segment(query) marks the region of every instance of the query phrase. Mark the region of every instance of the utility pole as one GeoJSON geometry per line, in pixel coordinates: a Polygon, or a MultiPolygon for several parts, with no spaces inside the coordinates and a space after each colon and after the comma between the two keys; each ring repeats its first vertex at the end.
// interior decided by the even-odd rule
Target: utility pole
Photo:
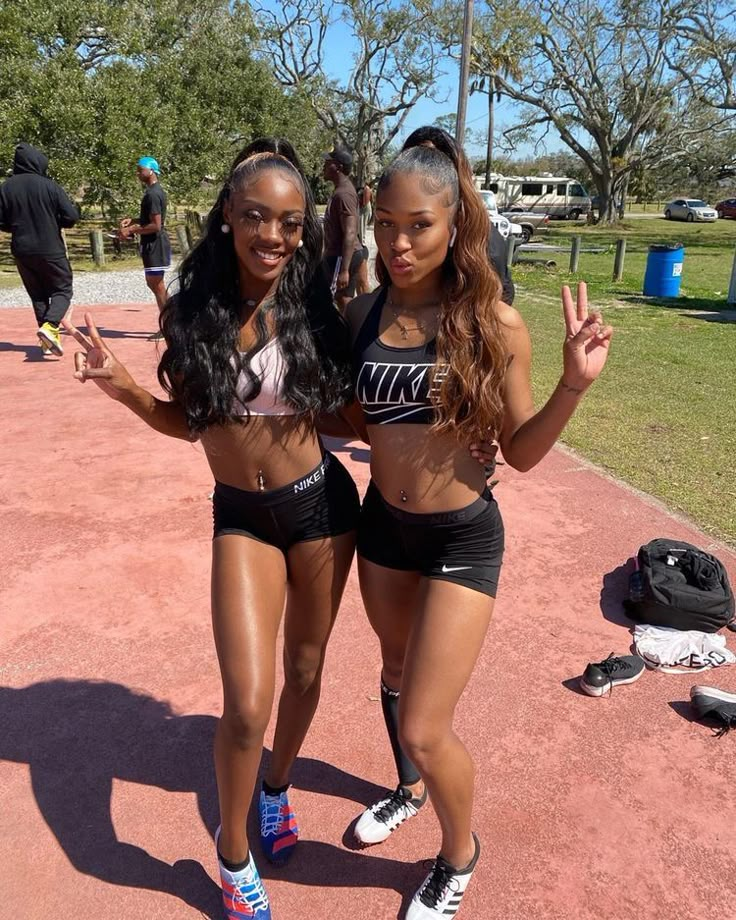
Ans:
{"type": "Polygon", "coordinates": [[[465,0],[462,51],[461,57],[456,128],[455,136],[458,144],[462,145],[464,142],[470,65],[474,8],[474,0],[465,0]]]}

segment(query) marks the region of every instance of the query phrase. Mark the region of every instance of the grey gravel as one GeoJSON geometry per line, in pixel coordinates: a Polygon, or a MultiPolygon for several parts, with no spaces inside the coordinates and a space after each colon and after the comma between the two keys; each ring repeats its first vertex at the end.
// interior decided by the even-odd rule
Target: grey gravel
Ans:
{"type": "MultiPolygon", "coordinates": [[[[74,277],[74,293],[72,305],[77,306],[93,304],[113,304],[154,301],[153,295],[146,285],[142,268],[118,271],[77,273],[74,277]]],[[[24,307],[31,309],[30,300],[20,283],[17,288],[12,288],[0,290],[0,308],[15,307],[24,307]]],[[[176,274],[172,272],[166,275],[167,286],[175,282],[176,274]]]]}

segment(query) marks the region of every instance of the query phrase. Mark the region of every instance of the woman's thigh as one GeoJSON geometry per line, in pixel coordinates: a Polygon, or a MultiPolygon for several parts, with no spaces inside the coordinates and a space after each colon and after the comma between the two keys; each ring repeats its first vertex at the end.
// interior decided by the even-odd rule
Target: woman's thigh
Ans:
{"type": "Polygon", "coordinates": [[[455,707],[469,680],[482,649],[494,606],[494,598],[464,586],[439,579],[422,579],[422,590],[407,646],[401,690],[401,724],[411,734],[414,729],[444,732],[451,726],[455,707]]]}
{"type": "Polygon", "coordinates": [[[325,649],[339,608],[355,549],[355,532],[297,543],[287,552],[288,582],[284,636],[284,664],[309,671],[321,665],[325,649]]]}
{"type": "Polygon", "coordinates": [[[361,594],[368,619],[380,641],[385,665],[390,672],[385,675],[392,679],[400,678],[402,665],[417,606],[420,590],[421,578],[418,572],[394,569],[379,565],[358,556],[358,566],[361,594]]]}
{"type": "Polygon", "coordinates": [[[226,534],[215,538],[213,542],[212,575],[211,582],[213,631],[222,677],[225,703],[254,706],[270,711],[273,698],[275,676],[275,647],[286,594],[286,562],[280,549],[242,535],[226,534]]]}

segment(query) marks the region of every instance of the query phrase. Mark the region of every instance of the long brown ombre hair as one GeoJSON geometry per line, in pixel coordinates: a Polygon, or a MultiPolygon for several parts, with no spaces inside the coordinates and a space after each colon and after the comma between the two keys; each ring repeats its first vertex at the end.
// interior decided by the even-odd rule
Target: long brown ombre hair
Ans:
{"type": "MultiPolygon", "coordinates": [[[[437,360],[432,379],[436,416],[433,430],[439,433],[453,431],[462,443],[498,437],[503,421],[503,387],[508,358],[508,352],[496,309],[502,289],[498,276],[490,264],[487,254],[489,219],[473,181],[472,171],[466,157],[448,136],[451,144],[447,151],[442,150],[432,137],[422,138],[416,145],[404,150],[386,169],[378,183],[378,193],[390,184],[392,176],[398,173],[414,173],[426,179],[433,190],[447,189],[454,212],[454,224],[457,231],[454,247],[449,249],[443,268],[442,308],[436,342],[437,360]]],[[[376,263],[376,273],[381,286],[390,285],[390,275],[379,254],[376,263]]]]}

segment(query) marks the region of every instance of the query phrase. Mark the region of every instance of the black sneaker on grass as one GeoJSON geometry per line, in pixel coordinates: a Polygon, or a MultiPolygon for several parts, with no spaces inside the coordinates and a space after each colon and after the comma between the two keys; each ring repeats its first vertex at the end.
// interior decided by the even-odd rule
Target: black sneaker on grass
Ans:
{"type": "Polygon", "coordinates": [[[736,728],[736,694],[708,686],[697,685],[692,687],[690,693],[692,705],[700,719],[711,718],[719,724],[715,732],[717,737],[724,735],[732,728],[736,728]]]}
{"type": "Polygon", "coordinates": [[[644,674],[645,666],[643,659],[636,655],[618,656],[611,654],[603,661],[596,663],[589,663],[580,679],[580,687],[588,695],[598,697],[612,690],[614,686],[632,683],[644,674]]]}

